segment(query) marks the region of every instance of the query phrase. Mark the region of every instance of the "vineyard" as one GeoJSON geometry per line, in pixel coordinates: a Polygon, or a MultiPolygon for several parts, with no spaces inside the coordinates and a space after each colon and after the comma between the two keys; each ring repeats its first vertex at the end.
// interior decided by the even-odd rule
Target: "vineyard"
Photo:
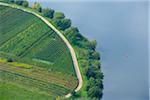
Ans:
{"type": "MultiPolygon", "coordinates": [[[[0,6],[0,58],[6,60],[0,60],[0,88],[1,86],[0,95],[2,91],[3,93],[8,95],[15,93],[14,89],[18,88],[19,92],[25,94],[21,96],[35,94],[35,90],[39,95],[36,94],[35,98],[40,97],[46,98],[48,97],[52,98],[61,97],[71,92],[76,88],[77,84],[77,80],[73,65],[72,59],[69,51],[67,47],[60,37],[49,27],[41,20],[35,16],[31,14],[17,9],[4,6],[0,6]],[[18,67],[19,63],[25,67],[18,67]],[[33,67],[26,67],[24,66],[29,65],[33,67]],[[25,93],[26,90],[30,93],[25,93]],[[12,63],[16,63],[16,67],[14,64],[12,63]],[[7,87],[7,91],[4,87],[7,87]],[[8,86],[3,84],[8,84],[8,86]],[[9,90],[8,94],[7,93],[8,89],[9,90]]],[[[17,96],[16,94],[16,98],[20,98],[17,96]]],[[[8,98],[3,97],[6,99],[8,98]]]]}

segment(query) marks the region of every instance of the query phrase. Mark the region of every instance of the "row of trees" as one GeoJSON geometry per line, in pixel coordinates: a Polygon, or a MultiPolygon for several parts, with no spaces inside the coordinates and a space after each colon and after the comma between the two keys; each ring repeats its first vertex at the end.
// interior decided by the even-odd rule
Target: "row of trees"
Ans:
{"type": "Polygon", "coordinates": [[[70,27],[71,25],[71,20],[66,18],[65,17],[64,13],[60,12],[55,12],[53,9],[49,8],[42,8],[40,4],[36,2],[35,2],[32,7],[34,9],[41,13],[42,13],[42,15],[49,18],[53,20],[54,24],[56,24],[56,27],[57,25],[60,30],[64,30],[70,27]]]}
{"type": "Polygon", "coordinates": [[[88,93],[89,96],[93,99],[100,99],[102,97],[103,83],[102,85],[103,73],[101,71],[101,65],[99,59],[100,61],[100,55],[99,53],[95,51],[96,47],[97,44],[95,40],[91,41],[90,41],[81,35],[79,31],[76,27],[71,27],[65,30],[65,34],[66,36],[73,46],[77,48],[76,51],[77,49],[77,57],[80,64],[83,68],[86,76],[88,80],[87,88],[86,89],[88,93]]]}
{"type": "Polygon", "coordinates": [[[29,5],[29,4],[27,0],[4,0],[4,2],[10,3],[14,3],[18,5],[23,5],[21,6],[28,7],[29,5]]]}

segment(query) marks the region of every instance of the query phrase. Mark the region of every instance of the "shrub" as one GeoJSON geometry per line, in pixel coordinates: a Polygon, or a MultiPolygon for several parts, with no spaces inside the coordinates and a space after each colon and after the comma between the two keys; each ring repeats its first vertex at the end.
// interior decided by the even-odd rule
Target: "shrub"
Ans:
{"type": "Polygon", "coordinates": [[[54,19],[54,23],[57,25],[60,30],[64,30],[70,27],[71,25],[71,20],[69,19],[54,19]]]}
{"type": "Polygon", "coordinates": [[[92,40],[94,41],[90,41],[90,48],[93,50],[95,50],[97,44],[96,40],[92,40]]]}
{"type": "Polygon", "coordinates": [[[46,17],[51,18],[53,18],[54,12],[54,10],[49,8],[46,8],[42,10],[42,14],[46,17]]]}
{"type": "Polygon", "coordinates": [[[102,93],[103,85],[101,80],[97,79],[95,79],[91,77],[89,80],[88,85],[87,83],[87,88],[88,94],[91,98],[92,96],[92,100],[93,98],[98,99],[102,98],[103,93],[102,95],[102,93]]]}
{"type": "Polygon", "coordinates": [[[57,19],[64,19],[65,17],[64,13],[60,12],[55,12],[54,14],[54,18],[57,19]]]}
{"type": "Polygon", "coordinates": [[[7,61],[8,62],[13,62],[13,59],[12,58],[8,58],[7,61]]]}
{"type": "Polygon", "coordinates": [[[100,60],[100,54],[99,53],[95,51],[91,51],[90,59],[99,60],[100,60]]]}
{"type": "Polygon", "coordinates": [[[16,1],[12,0],[8,0],[9,3],[14,3],[16,1]]]}
{"type": "Polygon", "coordinates": [[[22,5],[24,1],[22,0],[18,0],[14,2],[17,3],[15,4],[22,5]]]}
{"type": "Polygon", "coordinates": [[[40,4],[40,3],[35,2],[32,7],[34,9],[38,11],[38,12],[42,12],[42,8],[40,4]]]}
{"type": "Polygon", "coordinates": [[[22,6],[27,7],[28,7],[29,4],[28,1],[24,0],[26,1],[23,1],[22,6]]]}

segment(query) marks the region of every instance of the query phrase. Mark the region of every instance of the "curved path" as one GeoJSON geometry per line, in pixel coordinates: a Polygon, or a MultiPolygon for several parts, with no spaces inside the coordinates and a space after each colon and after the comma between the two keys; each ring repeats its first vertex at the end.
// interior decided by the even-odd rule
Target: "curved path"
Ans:
{"type": "MultiPolygon", "coordinates": [[[[50,27],[60,36],[67,46],[71,54],[72,59],[73,61],[74,67],[78,80],[79,83],[78,84],[77,89],[76,87],[75,92],[79,91],[81,89],[83,82],[81,74],[79,68],[75,52],[73,48],[69,42],[64,36],[63,33],[62,33],[58,30],[47,20],[42,16],[38,14],[33,11],[31,11],[21,7],[9,4],[0,2],[0,5],[9,6],[10,7],[19,9],[32,14],[36,16],[46,23],[49,27],[50,27]]],[[[71,93],[68,94],[64,96],[67,98],[71,96],[71,93]]]]}

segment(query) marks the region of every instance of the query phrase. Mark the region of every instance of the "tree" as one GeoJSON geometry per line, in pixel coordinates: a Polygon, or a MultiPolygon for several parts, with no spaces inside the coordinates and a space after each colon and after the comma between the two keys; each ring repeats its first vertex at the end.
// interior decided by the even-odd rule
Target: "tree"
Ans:
{"type": "Polygon", "coordinates": [[[102,97],[102,91],[98,86],[94,86],[90,88],[88,92],[88,95],[91,97],[95,97],[99,99],[102,97]]]}
{"type": "Polygon", "coordinates": [[[7,1],[10,3],[14,3],[16,1],[12,0],[7,1]]]}
{"type": "Polygon", "coordinates": [[[60,27],[63,31],[64,30],[70,27],[71,25],[71,20],[69,19],[61,19],[60,22],[60,27]]]}
{"type": "Polygon", "coordinates": [[[79,33],[79,31],[77,27],[72,27],[68,28],[66,31],[65,29],[65,34],[71,33],[72,34],[79,33]]]}
{"type": "Polygon", "coordinates": [[[88,65],[89,67],[89,62],[86,60],[80,60],[80,63],[83,68],[87,67],[88,65]]]}
{"type": "Polygon", "coordinates": [[[72,44],[82,48],[86,48],[86,42],[87,42],[86,38],[83,37],[79,32],[78,28],[74,27],[71,27],[65,30],[65,32],[66,37],[67,37],[72,44]]]}
{"type": "Polygon", "coordinates": [[[90,77],[88,82],[86,90],[88,91],[89,89],[95,85],[95,82],[93,77],[90,77]]]}
{"type": "Polygon", "coordinates": [[[60,12],[55,12],[54,15],[54,19],[64,19],[65,17],[64,13],[60,12]]]}
{"type": "Polygon", "coordinates": [[[94,41],[90,41],[90,48],[93,50],[95,50],[97,44],[96,40],[92,40],[94,41]]]}
{"type": "Polygon", "coordinates": [[[0,0],[1,2],[10,3],[14,3],[14,0],[0,0]]]}
{"type": "Polygon", "coordinates": [[[42,12],[42,8],[40,4],[40,3],[35,2],[32,7],[34,9],[38,11],[38,12],[42,12]]]}
{"type": "Polygon", "coordinates": [[[29,4],[28,1],[24,0],[26,1],[23,1],[22,6],[27,7],[28,7],[29,4]]]}
{"type": "Polygon", "coordinates": [[[102,72],[100,71],[102,70],[97,70],[99,71],[95,71],[95,78],[98,79],[103,79],[104,76],[102,72]]]}
{"type": "Polygon", "coordinates": [[[86,75],[89,79],[91,77],[95,78],[96,76],[96,74],[94,68],[90,67],[89,67],[86,72],[86,75]]]}
{"type": "Polygon", "coordinates": [[[12,58],[8,58],[7,61],[8,62],[13,62],[13,59],[12,58]]]}
{"type": "Polygon", "coordinates": [[[46,17],[51,18],[53,18],[54,12],[54,10],[49,8],[46,8],[42,10],[42,14],[46,17]]]}
{"type": "Polygon", "coordinates": [[[22,0],[18,0],[14,2],[17,3],[15,4],[22,5],[24,1],[22,0]]]}
{"type": "Polygon", "coordinates": [[[90,59],[100,60],[100,54],[98,52],[94,51],[92,51],[91,54],[90,59]]]}
{"type": "Polygon", "coordinates": [[[98,79],[95,79],[92,77],[91,76],[88,82],[87,87],[88,94],[91,98],[92,96],[92,100],[93,100],[94,97],[96,99],[100,99],[102,96],[103,95],[102,92],[103,87],[102,80],[98,79]]]}
{"type": "Polygon", "coordinates": [[[58,26],[60,30],[64,30],[70,27],[71,25],[71,20],[69,19],[54,19],[54,23],[58,26]]]}
{"type": "Polygon", "coordinates": [[[63,29],[64,30],[70,27],[71,25],[71,20],[69,19],[63,19],[61,20],[63,27],[62,26],[63,29]]]}
{"type": "Polygon", "coordinates": [[[100,61],[98,60],[90,60],[90,65],[92,66],[100,69],[101,65],[100,61]]]}
{"type": "Polygon", "coordinates": [[[103,89],[103,84],[102,80],[98,79],[95,80],[95,85],[102,89],[103,89]]]}

